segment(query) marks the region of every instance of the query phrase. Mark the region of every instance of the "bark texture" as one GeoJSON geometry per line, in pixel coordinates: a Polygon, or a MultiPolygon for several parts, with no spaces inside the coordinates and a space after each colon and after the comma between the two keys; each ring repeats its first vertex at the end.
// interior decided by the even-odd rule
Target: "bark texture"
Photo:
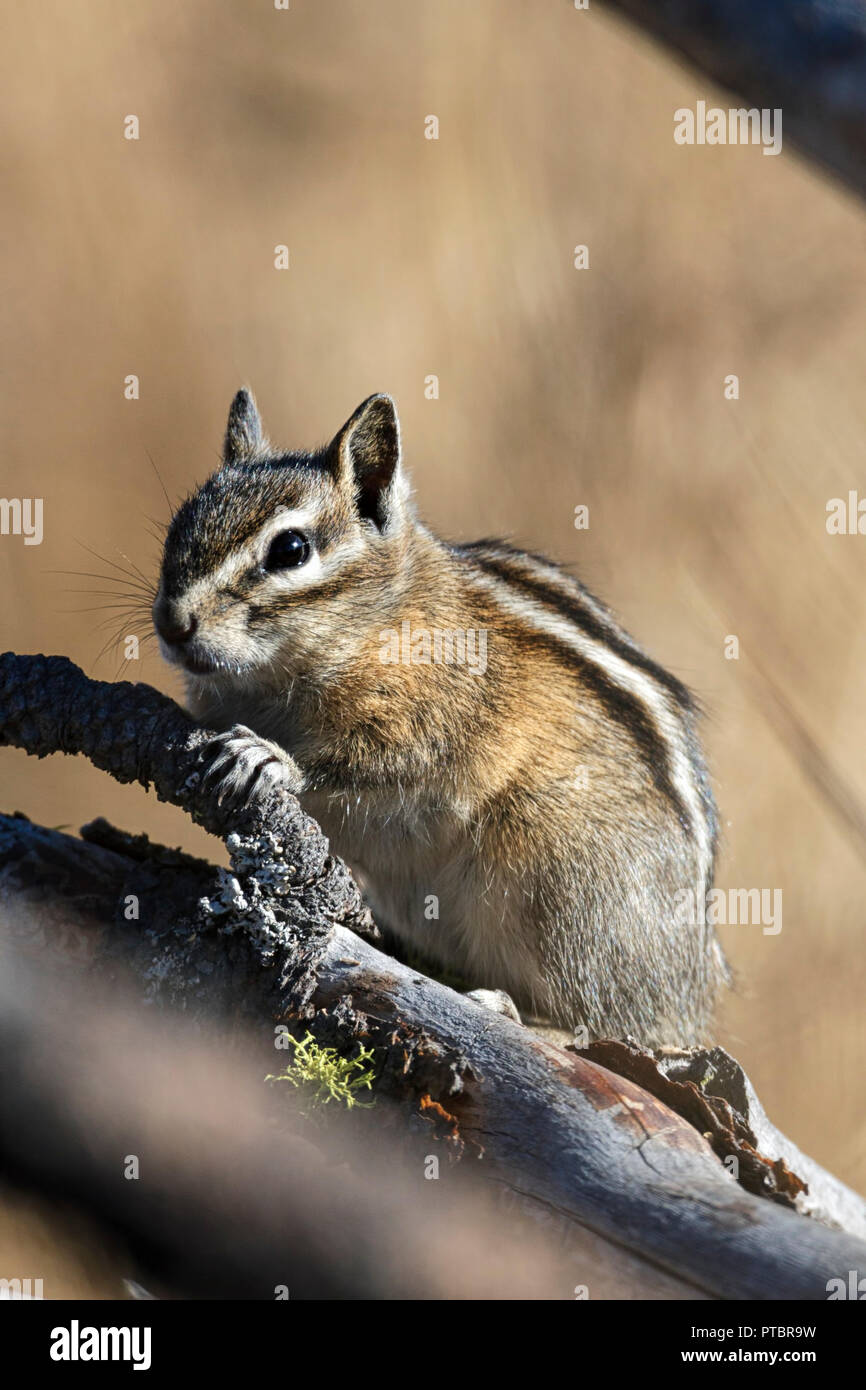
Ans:
{"type": "Polygon", "coordinates": [[[656,1059],[625,1044],[601,1043],[589,1054],[564,1049],[381,952],[356,883],[293,796],[281,791],[261,797],[236,818],[215,802],[204,778],[212,732],[198,728],[172,701],[143,685],[94,683],[64,658],[0,656],[0,740],[38,755],[81,752],[116,778],[148,784],[227,842],[232,869],[224,870],[94,822],[79,841],[16,817],[0,817],[0,918],[22,953],[66,955],[104,979],[123,966],[151,1004],[180,1007],[191,1020],[234,1019],[270,1032],[281,1022],[349,1055],[362,1046],[375,1048],[378,1098],[439,1144],[442,1155],[471,1165],[490,1184],[575,1241],[589,1230],[714,1297],[826,1299],[827,1281],[866,1266],[866,1214],[862,1200],[810,1163],[806,1193],[796,1150],[760,1120],[741,1071],[720,1049],[656,1059]],[[738,1183],[721,1159],[737,1157],[738,1183]],[[818,1221],[801,1214],[807,1202],[818,1221]]]}

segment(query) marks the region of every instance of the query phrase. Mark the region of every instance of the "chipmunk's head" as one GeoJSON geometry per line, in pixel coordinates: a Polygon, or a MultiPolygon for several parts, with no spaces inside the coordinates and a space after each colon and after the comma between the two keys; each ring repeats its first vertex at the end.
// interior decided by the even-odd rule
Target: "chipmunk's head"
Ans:
{"type": "Polygon", "coordinates": [[[311,454],[279,452],[268,445],[252,395],[242,389],[231,404],[222,467],[182,504],[174,516],[167,535],[153,617],[163,656],[197,681],[285,685],[286,678],[335,668],[359,640],[359,628],[376,623],[399,566],[409,528],[408,486],[402,471],[399,424],[393,401],[386,395],[372,396],[359,407],[327,447],[311,454]]]}

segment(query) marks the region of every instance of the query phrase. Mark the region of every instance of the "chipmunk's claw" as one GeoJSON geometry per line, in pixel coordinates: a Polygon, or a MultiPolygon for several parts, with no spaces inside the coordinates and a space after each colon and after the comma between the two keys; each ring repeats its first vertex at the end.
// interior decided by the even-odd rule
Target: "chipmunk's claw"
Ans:
{"type": "Polygon", "coordinates": [[[253,796],[265,796],[278,787],[295,794],[303,788],[303,775],[292,757],[278,745],[259,736],[245,726],[238,724],[212,740],[207,746],[211,759],[202,780],[202,789],[216,796],[218,804],[239,808],[248,806],[253,796]]]}

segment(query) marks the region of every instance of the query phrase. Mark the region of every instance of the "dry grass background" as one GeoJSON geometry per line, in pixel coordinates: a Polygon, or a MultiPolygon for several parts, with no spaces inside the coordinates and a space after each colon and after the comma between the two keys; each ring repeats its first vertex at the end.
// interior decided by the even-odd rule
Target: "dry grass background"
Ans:
{"type": "MultiPolygon", "coordinates": [[[[289,12],[223,0],[119,6],[107,0],[48,1],[8,12],[3,78],[2,495],[44,497],[45,543],[0,539],[1,648],[64,653],[104,680],[117,674],[118,655],[98,656],[105,614],[72,611],[100,601],[68,592],[88,585],[48,571],[95,568],[80,543],[153,574],[159,552],[146,527],[167,510],[148,453],[175,497],[215,465],[230,396],[242,381],[253,385],[273,439],[300,446],[326,439],[366,394],[385,388],[397,397],[420,510],[449,536],[504,534],[574,564],[655,654],[697,689],[709,710],[706,735],[725,831],[720,886],[782,888],[785,926],[777,937],[745,925],[723,932],[742,985],[721,1016],[718,1036],[747,1066],[774,1121],[845,1180],[866,1188],[863,846],[845,826],[802,758],[804,730],[856,799],[866,804],[864,539],[825,534],[825,501],[863,483],[866,210],[787,149],[776,159],[751,148],[675,147],[672,113],[714,90],[602,11],[516,1],[293,0],[289,12]],[[591,269],[572,269],[574,244],[590,245],[591,269]],[[740,375],[741,400],[723,400],[723,376],[740,375]],[[123,140],[123,117],[140,116],[141,141],[123,140]],[[274,245],[290,246],[291,270],[273,270],[274,245]],[[576,504],[590,505],[590,531],[573,530],[576,504]],[[124,400],[126,374],[140,375],[141,400],[124,400]],[[424,400],[426,374],[440,375],[441,399],[424,400]],[[441,119],[439,142],[423,139],[424,116],[441,119]],[[739,635],[741,660],[724,660],[726,635],[739,635]]],[[[2,751],[2,803],[50,824],[79,824],[96,813],[213,855],[215,845],[141,790],[116,786],[79,759],[39,763],[2,751]]],[[[130,674],[180,695],[151,645],[130,674]]]]}

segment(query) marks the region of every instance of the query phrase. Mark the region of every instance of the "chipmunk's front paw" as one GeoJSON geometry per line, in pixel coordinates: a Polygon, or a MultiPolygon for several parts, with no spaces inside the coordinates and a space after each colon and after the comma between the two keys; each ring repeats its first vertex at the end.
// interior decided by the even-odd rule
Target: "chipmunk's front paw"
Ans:
{"type": "Polygon", "coordinates": [[[212,740],[207,746],[211,759],[202,779],[202,789],[216,796],[219,805],[228,804],[239,808],[248,805],[253,795],[266,795],[279,786],[296,795],[303,787],[303,774],[293,758],[278,745],[259,736],[245,726],[238,724],[212,740]]]}

